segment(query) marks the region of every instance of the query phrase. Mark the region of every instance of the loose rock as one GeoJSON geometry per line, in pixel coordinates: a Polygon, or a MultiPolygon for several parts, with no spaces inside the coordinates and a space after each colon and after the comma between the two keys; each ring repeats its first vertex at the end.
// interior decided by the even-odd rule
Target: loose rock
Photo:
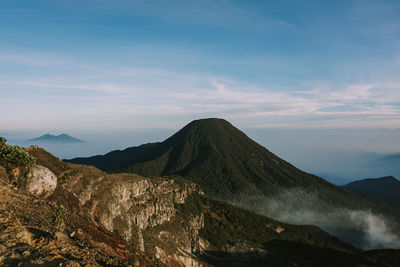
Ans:
{"type": "Polygon", "coordinates": [[[31,252],[27,250],[28,251],[24,251],[22,254],[23,257],[30,257],[31,256],[31,252]]]}
{"type": "Polygon", "coordinates": [[[63,233],[59,231],[57,231],[54,235],[57,240],[60,241],[64,242],[68,242],[69,240],[68,236],[63,233]]]}
{"type": "Polygon", "coordinates": [[[26,176],[25,181],[25,191],[38,196],[47,197],[53,194],[57,186],[57,179],[56,175],[47,168],[39,165],[37,165],[32,167],[26,176]]]}

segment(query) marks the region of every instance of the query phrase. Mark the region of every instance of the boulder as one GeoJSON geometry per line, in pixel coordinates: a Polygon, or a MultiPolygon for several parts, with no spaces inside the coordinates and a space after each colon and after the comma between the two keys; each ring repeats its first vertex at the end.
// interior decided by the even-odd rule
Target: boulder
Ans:
{"type": "Polygon", "coordinates": [[[47,168],[39,165],[34,165],[29,171],[25,177],[25,182],[24,190],[34,195],[45,197],[49,197],[55,190],[57,186],[57,178],[55,174],[47,168]]]}

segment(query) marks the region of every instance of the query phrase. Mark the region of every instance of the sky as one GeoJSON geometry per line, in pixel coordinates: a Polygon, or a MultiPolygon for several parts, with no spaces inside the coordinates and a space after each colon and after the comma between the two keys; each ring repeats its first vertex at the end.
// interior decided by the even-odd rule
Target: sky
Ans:
{"type": "Polygon", "coordinates": [[[223,117],[243,127],[252,128],[325,128],[396,129],[400,127],[400,1],[394,1],[206,1],[111,1],[105,0],[11,1],[1,0],[0,5],[0,112],[8,116],[0,116],[0,125],[3,130],[29,129],[83,129],[169,128],[196,118],[223,117]]]}
{"type": "MultiPolygon", "coordinates": [[[[154,131],[160,129],[178,129],[194,119],[212,117],[225,118],[241,129],[255,130],[296,131],[304,130],[331,131],[328,135],[342,131],[368,135],[369,143],[383,143],[388,130],[396,137],[400,128],[400,2],[383,0],[309,1],[238,1],[216,0],[181,1],[85,0],[0,0],[0,127],[0,133],[63,133],[91,132],[154,131]]],[[[376,152],[400,151],[400,146],[384,143],[376,152]]],[[[262,145],[275,145],[260,137],[262,145]]],[[[344,138],[337,134],[333,146],[344,138]]],[[[356,150],[365,150],[368,142],[364,142],[365,146],[356,150]]]]}

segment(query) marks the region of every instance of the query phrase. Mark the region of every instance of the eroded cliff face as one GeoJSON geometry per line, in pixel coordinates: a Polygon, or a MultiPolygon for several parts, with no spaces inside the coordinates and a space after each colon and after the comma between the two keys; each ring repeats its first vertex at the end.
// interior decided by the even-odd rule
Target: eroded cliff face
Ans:
{"type": "Polygon", "coordinates": [[[9,183],[7,177],[0,174],[0,266],[102,266],[106,265],[117,266],[156,266],[159,261],[145,253],[133,250],[128,244],[118,237],[93,223],[84,215],[78,215],[72,210],[66,210],[61,202],[55,202],[53,196],[49,198],[21,190],[9,183]]]}
{"type": "Polygon", "coordinates": [[[195,266],[201,265],[194,253],[200,252],[199,237],[199,231],[204,225],[204,217],[201,213],[185,217],[181,215],[178,207],[183,206],[192,194],[203,194],[196,185],[192,183],[175,180],[171,178],[146,178],[133,174],[106,174],[93,167],[85,167],[71,164],[70,169],[61,180],[60,186],[63,191],[69,192],[78,200],[82,209],[80,212],[86,214],[98,225],[119,236],[137,250],[149,253],[168,265],[195,266]]]}
{"type": "Polygon", "coordinates": [[[190,218],[186,218],[181,216],[176,216],[170,221],[163,224],[148,228],[143,231],[144,239],[146,240],[145,247],[146,251],[170,266],[207,266],[207,264],[199,260],[198,255],[202,253],[202,248],[200,245],[199,231],[204,227],[204,215],[202,214],[190,218]]]}

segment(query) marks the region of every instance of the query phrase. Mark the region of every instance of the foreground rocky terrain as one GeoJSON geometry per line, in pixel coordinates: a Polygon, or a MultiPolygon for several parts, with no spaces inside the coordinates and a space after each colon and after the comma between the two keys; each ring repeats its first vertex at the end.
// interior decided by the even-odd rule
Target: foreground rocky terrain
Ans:
{"type": "Polygon", "coordinates": [[[156,177],[148,178],[133,174],[108,174],[94,167],[65,163],[39,147],[31,147],[25,150],[34,160],[23,165],[13,164],[5,157],[0,163],[0,266],[206,266],[322,266],[395,266],[399,264],[400,254],[398,250],[361,251],[345,243],[314,226],[298,226],[282,223],[230,205],[207,198],[198,186],[179,177],[156,177]]]}
{"type": "Polygon", "coordinates": [[[13,188],[1,184],[0,189],[0,230],[0,266],[60,266],[98,266],[117,266],[121,265],[144,266],[153,266],[157,264],[156,260],[143,253],[131,250],[128,244],[119,238],[103,229],[98,227],[82,218],[72,216],[58,206],[56,202],[49,201],[16,192],[13,188]],[[66,224],[73,225],[76,230],[71,232],[72,227],[66,224]]]}

